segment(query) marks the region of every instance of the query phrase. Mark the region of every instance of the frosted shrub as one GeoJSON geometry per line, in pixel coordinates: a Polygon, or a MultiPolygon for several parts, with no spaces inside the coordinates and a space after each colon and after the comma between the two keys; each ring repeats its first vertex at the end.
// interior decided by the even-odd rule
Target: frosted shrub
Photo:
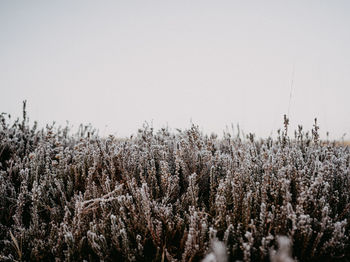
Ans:
{"type": "Polygon", "coordinates": [[[347,261],[350,255],[350,152],[349,148],[338,143],[321,141],[317,133],[318,127],[316,122],[311,133],[303,133],[301,126],[293,138],[287,136],[288,121],[277,139],[256,140],[251,133],[247,138],[226,133],[220,140],[216,135],[206,136],[196,126],[173,133],[166,129],[155,131],[146,125],[134,136],[123,140],[110,136],[106,138],[99,137],[91,126],[81,126],[77,134],[71,134],[68,128],[49,126],[41,130],[29,125],[25,113],[22,121],[13,121],[5,114],[0,114],[0,260],[9,261],[21,260],[30,261],[201,261],[317,261],[347,261]]]}

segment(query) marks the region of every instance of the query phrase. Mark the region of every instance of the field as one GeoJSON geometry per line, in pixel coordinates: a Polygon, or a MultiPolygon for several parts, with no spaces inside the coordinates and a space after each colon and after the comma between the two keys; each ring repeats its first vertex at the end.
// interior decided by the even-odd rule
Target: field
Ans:
{"type": "Polygon", "coordinates": [[[29,126],[25,111],[22,120],[13,121],[5,114],[0,115],[0,261],[200,261],[205,257],[205,261],[350,261],[350,150],[347,145],[334,142],[326,142],[319,139],[317,121],[310,132],[304,132],[301,127],[289,137],[287,117],[277,139],[256,139],[252,133],[246,136],[226,133],[221,139],[214,135],[204,135],[195,124],[186,130],[170,131],[166,129],[155,130],[146,125],[128,139],[119,139],[113,136],[105,138],[99,137],[91,126],[81,126],[78,133],[71,133],[67,127],[48,126],[38,131],[36,125],[29,126]]]}

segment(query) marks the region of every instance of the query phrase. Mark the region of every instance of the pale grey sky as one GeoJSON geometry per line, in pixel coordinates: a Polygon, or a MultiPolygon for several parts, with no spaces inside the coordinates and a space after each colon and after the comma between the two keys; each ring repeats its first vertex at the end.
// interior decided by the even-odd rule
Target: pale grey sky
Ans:
{"type": "Polygon", "coordinates": [[[21,111],[21,101],[27,98],[29,117],[42,125],[54,121],[64,125],[66,119],[75,125],[90,122],[104,134],[112,133],[122,136],[134,134],[144,121],[152,121],[155,128],[168,125],[172,128],[189,127],[191,120],[202,127],[204,131],[221,134],[226,125],[239,123],[244,130],[265,137],[282,127],[283,114],[288,112],[291,82],[294,81],[290,107],[292,129],[299,123],[311,129],[314,117],[318,117],[322,135],[328,130],[333,138],[340,138],[345,132],[350,139],[350,1],[131,1],[31,1],[1,0],[0,5],[0,111],[19,116],[21,111]]]}

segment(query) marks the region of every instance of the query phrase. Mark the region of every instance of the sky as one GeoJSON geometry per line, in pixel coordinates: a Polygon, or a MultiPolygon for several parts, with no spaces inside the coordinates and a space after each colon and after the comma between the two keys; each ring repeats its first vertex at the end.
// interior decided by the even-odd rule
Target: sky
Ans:
{"type": "Polygon", "coordinates": [[[36,1],[1,0],[0,5],[0,111],[21,117],[22,101],[27,99],[27,110],[31,121],[37,120],[40,126],[54,122],[65,126],[67,120],[73,126],[90,123],[99,130],[102,135],[112,134],[122,137],[135,133],[146,121],[155,127],[188,128],[193,122],[206,133],[214,132],[220,135],[228,127],[239,125],[246,133],[253,132],[259,137],[275,135],[278,129],[283,127],[283,114],[289,115],[292,130],[300,124],[310,131],[317,116],[322,138],[329,131],[331,139],[350,138],[350,1],[219,1],[152,1],[94,1],[84,0],[36,1]]]}

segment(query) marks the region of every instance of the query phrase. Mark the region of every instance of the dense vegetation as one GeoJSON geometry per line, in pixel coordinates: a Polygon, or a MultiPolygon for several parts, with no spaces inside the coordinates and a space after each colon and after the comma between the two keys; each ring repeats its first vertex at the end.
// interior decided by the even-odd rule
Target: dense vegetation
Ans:
{"type": "Polygon", "coordinates": [[[113,136],[102,138],[90,126],[82,126],[77,134],[71,134],[68,128],[49,126],[41,130],[29,125],[24,111],[23,121],[13,121],[4,113],[0,117],[0,260],[9,261],[19,260],[72,261],[199,261],[212,250],[211,243],[224,245],[229,261],[282,261],[273,256],[279,235],[284,236],[292,245],[292,257],[301,261],[349,261],[350,199],[350,148],[333,142],[319,141],[317,122],[310,133],[304,132],[301,127],[292,137],[287,136],[288,121],[285,117],[285,126],[276,139],[257,140],[252,134],[245,136],[226,133],[220,139],[215,135],[208,136],[201,133],[196,126],[174,132],[164,128],[156,132],[146,125],[129,139],[118,139],[113,136]]]}

